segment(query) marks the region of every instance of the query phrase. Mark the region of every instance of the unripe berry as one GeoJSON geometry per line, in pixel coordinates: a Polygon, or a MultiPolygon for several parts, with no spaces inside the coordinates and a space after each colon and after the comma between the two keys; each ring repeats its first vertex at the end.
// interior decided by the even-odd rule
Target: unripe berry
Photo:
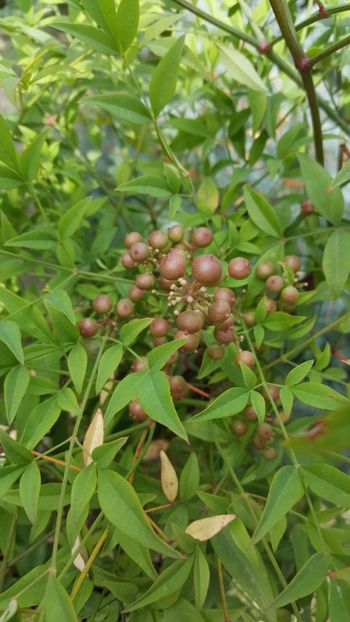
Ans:
{"type": "Polygon", "coordinates": [[[170,392],[174,400],[182,400],[186,396],[189,391],[188,385],[184,378],[180,375],[176,375],[174,376],[170,376],[168,377],[170,388],[170,392]]]}
{"type": "Polygon", "coordinates": [[[177,327],[181,330],[190,333],[195,333],[201,330],[203,323],[203,315],[198,311],[188,310],[179,314],[176,320],[177,327]]]}
{"type": "Polygon", "coordinates": [[[213,297],[215,302],[218,301],[223,301],[227,302],[231,308],[235,302],[235,295],[232,290],[226,287],[219,287],[214,291],[214,295],[213,297]]]}
{"type": "Polygon", "coordinates": [[[149,249],[147,245],[143,242],[137,242],[130,247],[129,254],[133,261],[137,262],[141,262],[145,260],[148,256],[149,254],[149,249]]]}
{"type": "Polygon", "coordinates": [[[246,433],[247,429],[247,425],[244,421],[238,420],[237,420],[233,422],[232,427],[232,431],[234,435],[239,437],[244,435],[246,433]]]}
{"type": "Polygon", "coordinates": [[[142,241],[142,237],[140,233],[138,232],[128,232],[125,237],[124,242],[126,247],[130,248],[130,247],[138,242],[142,241]]]}
{"type": "Polygon", "coordinates": [[[97,323],[94,319],[90,318],[84,318],[79,322],[78,326],[80,333],[84,338],[88,338],[94,336],[97,332],[98,328],[98,324],[97,323]]]}
{"type": "Polygon", "coordinates": [[[189,334],[184,331],[180,330],[175,335],[175,339],[186,339],[186,341],[180,349],[184,352],[194,352],[198,348],[201,338],[201,332],[189,334]]]}
{"type": "Polygon", "coordinates": [[[236,257],[229,262],[228,267],[228,272],[230,276],[236,279],[244,279],[249,276],[251,271],[251,267],[250,262],[246,259],[242,257],[236,257]]]}
{"type": "Polygon", "coordinates": [[[173,281],[179,278],[184,276],[186,269],[186,256],[185,252],[180,249],[172,249],[170,253],[162,257],[159,267],[160,275],[164,278],[173,281]]]}
{"type": "Polygon", "coordinates": [[[255,434],[252,441],[253,445],[257,450],[261,450],[265,448],[266,444],[266,441],[261,437],[257,434],[255,434]]]}
{"type": "Polygon", "coordinates": [[[245,415],[247,419],[253,421],[257,419],[257,415],[255,410],[252,405],[248,406],[247,406],[245,410],[245,415]]]}
{"type": "Polygon", "coordinates": [[[298,256],[294,255],[286,255],[284,258],[283,262],[289,266],[293,271],[295,273],[299,271],[301,267],[301,260],[298,256]]]}
{"type": "Polygon", "coordinates": [[[136,302],[141,300],[144,296],[145,295],[145,291],[141,289],[140,289],[135,285],[131,285],[128,291],[128,296],[131,301],[136,302]]]}
{"type": "Polygon", "coordinates": [[[253,311],[249,311],[245,313],[244,314],[244,319],[247,326],[250,327],[254,326],[256,323],[255,316],[255,312],[253,311]]]}
{"type": "Polygon", "coordinates": [[[309,201],[304,201],[301,205],[301,209],[304,214],[308,215],[314,212],[314,208],[311,202],[309,201]]]}
{"type": "Polygon", "coordinates": [[[271,313],[276,311],[277,307],[277,306],[276,302],[272,299],[268,298],[266,298],[266,309],[267,313],[271,313]]]}
{"type": "Polygon", "coordinates": [[[255,365],[256,361],[254,354],[250,351],[240,350],[237,355],[236,360],[238,364],[242,363],[249,367],[253,367],[255,365]]]}
{"type": "Polygon", "coordinates": [[[219,261],[215,256],[211,255],[202,255],[195,258],[192,263],[192,275],[194,279],[203,285],[209,286],[213,286],[217,285],[220,281],[222,277],[222,269],[221,265],[219,261]]]}
{"type": "Polygon", "coordinates": [[[182,241],[184,236],[184,228],[180,225],[174,225],[168,229],[168,237],[170,241],[174,243],[178,243],[182,241]]]}
{"type": "Polygon", "coordinates": [[[275,449],[273,447],[269,447],[265,449],[264,449],[262,453],[264,458],[267,460],[272,460],[276,457],[277,453],[275,449]]]}
{"type": "Polygon", "coordinates": [[[120,319],[125,319],[132,315],[134,311],[134,306],[133,302],[128,299],[120,299],[117,304],[116,307],[116,312],[120,319]]]}
{"type": "Polygon", "coordinates": [[[219,345],[209,345],[206,351],[209,358],[215,361],[222,359],[224,355],[225,351],[223,347],[219,345]]]}
{"type": "Polygon", "coordinates": [[[210,245],[213,239],[213,234],[209,228],[205,227],[199,227],[194,230],[191,237],[191,241],[193,245],[197,247],[202,248],[206,247],[210,245]]]}
{"type": "Polygon", "coordinates": [[[256,275],[259,279],[264,280],[268,279],[270,276],[274,275],[275,271],[274,265],[270,262],[262,262],[256,266],[256,270],[255,271],[256,275]]]}
{"type": "Polygon", "coordinates": [[[235,332],[233,328],[233,327],[228,328],[224,330],[220,328],[216,327],[214,331],[214,335],[216,340],[221,344],[227,344],[235,341],[235,332]]]}
{"type": "Polygon", "coordinates": [[[155,279],[152,273],[148,272],[144,272],[144,273],[137,275],[135,282],[137,287],[142,290],[149,290],[153,288],[155,283],[155,279]]]}
{"type": "Polygon", "coordinates": [[[112,307],[112,302],[111,298],[107,295],[98,295],[93,302],[93,308],[96,313],[104,314],[108,314],[112,307]]]}
{"type": "Polygon", "coordinates": [[[268,399],[269,399],[268,393],[269,393],[273,401],[278,401],[280,396],[280,391],[279,387],[276,386],[271,384],[267,384],[266,389],[267,387],[268,391],[264,388],[263,392],[265,397],[268,399]]]}
{"type": "Polygon", "coordinates": [[[143,421],[147,418],[147,414],[146,413],[143,409],[141,405],[138,401],[135,400],[129,403],[129,413],[132,419],[139,421],[143,421]]]}
{"type": "Polygon", "coordinates": [[[268,278],[266,282],[266,287],[270,292],[275,293],[281,291],[284,286],[284,281],[282,277],[278,275],[273,275],[268,278]]]}
{"type": "Polygon", "coordinates": [[[168,237],[167,233],[160,231],[152,231],[148,238],[149,245],[153,248],[161,250],[162,249],[166,248],[166,247],[168,243],[168,237]]]}
{"type": "Polygon", "coordinates": [[[259,437],[266,441],[271,439],[274,435],[272,427],[268,423],[264,423],[259,425],[257,429],[257,433],[259,437]]]}
{"type": "Polygon", "coordinates": [[[231,309],[229,304],[225,301],[218,301],[211,304],[208,308],[208,318],[209,322],[216,324],[224,321],[229,317],[231,313],[231,309]]]}
{"type": "Polygon", "coordinates": [[[296,287],[290,285],[282,289],[281,295],[281,299],[285,302],[289,304],[295,304],[298,300],[300,296],[300,294],[296,287]]]}
{"type": "Polygon", "coordinates": [[[168,333],[169,329],[169,324],[167,320],[162,318],[155,318],[150,325],[149,329],[151,334],[155,337],[163,337],[168,333]]]}
{"type": "Polygon", "coordinates": [[[153,340],[153,344],[155,347],[161,345],[162,345],[167,342],[167,341],[166,337],[154,337],[153,340]]]}
{"type": "Polygon", "coordinates": [[[126,253],[122,255],[121,262],[124,268],[128,270],[131,269],[132,269],[135,267],[135,263],[129,254],[130,253],[126,253]]]}
{"type": "Polygon", "coordinates": [[[147,357],[139,357],[134,360],[131,366],[131,370],[134,372],[145,371],[148,369],[148,361],[147,357]]]}

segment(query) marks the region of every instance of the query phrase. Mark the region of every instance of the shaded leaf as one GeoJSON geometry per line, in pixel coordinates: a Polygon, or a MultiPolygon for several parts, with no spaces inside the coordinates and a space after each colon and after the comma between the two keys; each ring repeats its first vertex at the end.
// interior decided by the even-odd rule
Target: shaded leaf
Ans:
{"type": "Polygon", "coordinates": [[[167,105],[174,95],[176,86],[177,78],[184,42],[184,37],[181,37],[175,42],[162,58],[153,72],[150,84],[150,98],[152,109],[155,115],[158,116],[162,109],[167,105]]]}
{"type": "Polygon", "coordinates": [[[145,105],[141,102],[139,98],[132,94],[115,92],[101,95],[87,97],[82,100],[82,104],[89,106],[97,106],[105,110],[118,119],[120,119],[137,124],[143,124],[149,122],[151,119],[150,115],[145,105]]]}
{"type": "Polygon", "coordinates": [[[5,379],[4,384],[4,397],[7,420],[10,425],[15,417],[22,400],[26,393],[30,380],[30,374],[27,368],[22,366],[16,366],[10,370],[5,379]]]}
{"type": "Polygon", "coordinates": [[[41,476],[39,468],[36,462],[33,462],[27,466],[20,479],[19,486],[20,497],[25,511],[30,521],[34,523],[37,516],[38,503],[41,484],[41,476]]]}
{"type": "Polygon", "coordinates": [[[334,231],[327,240],[323,255],[322,266],[329,289],[334,300],[341,295],[344,289],[345,285],[350,273],[350,232],[340,229],[334,231]]]}

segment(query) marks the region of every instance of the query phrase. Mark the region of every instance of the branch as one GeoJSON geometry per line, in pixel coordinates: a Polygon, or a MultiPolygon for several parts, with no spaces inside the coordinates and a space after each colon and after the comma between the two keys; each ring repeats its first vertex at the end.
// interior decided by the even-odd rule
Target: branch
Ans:
{"type": "Polygon", "coordinates": [[[316,158],[319,163],[323,165],[324,159],[322,137],[322,130],[318,102],[311,72],[311,62],[309,58],[305,53],[298,39],[288,4],[286,0],[270,0],[270,4],[274,13],[287,46],[293,58],[295,64],[300,73],[301,79],[305,90],[309,105],[313,128],[314,141],[316,158]]]}
{"type": "MultiPolygon", "coordinates": [[[[323,12],[318,11],[309,17],[295,25],[295,31],[297,32],[313,24],[328,18],[336,14],[343,12],[350,11],[350,4],[346,5],[343,5],[339,7],[326,8],[326,14],[321,13],[323,12]]],[[[271,41],[270,45],[273,46],[284,39],[282,34],[271,41]]]]}
{"type": "Polygon", "coordinates": [[[350,44],[350,35],[343,39],[331,45],[327,48],[315,56],[310,58],[310,63],[312,67],[319,62],[323,60],[337,51],[350,44]]]}

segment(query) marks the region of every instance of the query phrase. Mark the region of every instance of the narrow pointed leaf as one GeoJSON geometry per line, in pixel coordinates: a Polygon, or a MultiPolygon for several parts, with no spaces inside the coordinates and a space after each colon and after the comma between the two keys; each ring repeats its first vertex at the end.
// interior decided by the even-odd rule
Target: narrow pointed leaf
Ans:
{"type": "Polygon", "coordinates": [[[158,116],[162,109],[167,105],[174,95],[176,86],[177,78],[184,42],[184,37],[180,37],[165,54],[153,72],[150,85],[150,99],[152,108],[155,115],[158,116]]]}
{"type": "Polygon", "coordinates": [[[10,320],[0,320],[0,341],[4,343],[9,349],[22,366],[24,363],[24,355],[21,340],[21,335],[20,330],[17,324],[10,320]]]}
{"type": "Polygon", "coordinates": [[[283,607],[291,602],[309,595],[316,591],[326,579],[327,565],[324,555],[320,553],[317,553],[310,558],[293,578],[286,588],[282,591],[273,603],[273,607],[277,609],[283,607]]]}
{"type": "Polygon", "coordinates": [[[6,376],[4,384],[4,397],[7,419],[9,424],[11,424],[15,417],[21,402],[26,393],[30,380],[30,375],[28,369],[22,366],[15,366],[6,376]]]}
{"type": "Polygon", "coordinates": [[[37,515],[38,503],[41,484],[41,476],[39,468],[36,462],[33,462],[27,466],[20,480],[19,487],[20,497],[25,511],[30,521],[34,523],[36,519],[37,515]]]}

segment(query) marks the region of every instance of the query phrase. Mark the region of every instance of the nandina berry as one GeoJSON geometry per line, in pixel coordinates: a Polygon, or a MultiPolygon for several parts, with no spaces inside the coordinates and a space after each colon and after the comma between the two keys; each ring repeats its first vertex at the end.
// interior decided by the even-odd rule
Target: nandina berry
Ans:
{"type": "Polygon", "coordinates": [[[142,242],[142,237],[140,233],[138,232],[128,232],[125,237],[124,242],[126,247],[130,248],[130,247],[138,242],[142,242]]]}
{"type": "Polygon", "coordinates": [[[223,301],[227,302],[231,308],[235,302],[235,296],[234,292],[230,289],[226,287],[219,287],[215,289],[213,297],[215,302],[218,301],[223,301]]]}
{"type": "Polygon", "coordinates": [[[161,289],[165,291],[170,291],[171,287],[171,286],[175,284],[175,281],[167,279],[163,277],[159,277],[158,279],[158,283],[161,289]]]}
{"type": "Polygon", "coordinates": [[[220,281],[222,277],[222,268],[219,260],[215,256],[207,254],[209,255],[202,255],[195,258],[192,263],[192,274],[193,278],[201,284],[205,286],[213,286],[217,285],[220,281]]]}
{"type": "Polygon", "coordinates": [[[208,346],[207,350],[206,351],[209,358],[215,361],[222,359],[224,355],[225,351],[223,347],[223,346],[213,344],[213,345],[208,346]]]}
{"type": "Polygon", "coordinates": [[[141,421],[145,420],[147,418],[147,414],[146,413],[143,409],[140,403],[136,400],[133,401],[129,403],[129,413],[130,415],[134,420],[141,421]]]}
{"type": "Polygon", "coordinates": [[[245,410],[245,415],[248,420],[252,420],[252,421],[257,419],[257,414],[254,408],[250,405],[251,406],[247,406],[245,410]]]}
{"type": "Polygon", "coordinates": [[[93,336],[97,333],[98,327],[97,321],[91,318],[84,318],[79,322],[78,326],[80,333],[84,338],[88,338],[93,336]]]}
{"type": "Polygon", "coordinates": [[[184,228],[180,225],[174,225],[168,229],[168,237],[171,242],[175,243],[179,243],[183,240],[184,236],[184,228]]]}
{"type": "Polygon", "coordinates": [[[256,363],[256,359],[253,353],[249,351],[245,350],[240,350],[237,355],[236,360],[238,364],[242,363],[249,367],[253,367],[256,363]]]}
{"type": "Polygon", "coordinates": [[[151,334],[155,337],[163,337],[168,333],[169,329],[169,324],[167,320],[162,318],[155,318],[150,325],[149,329],[151,334]]]}
{"type": "Polygon", "coordinates": [[[295,287],[291,285],[286,287],[281,291],[281,299],[288,304],[295,304],[298,300],[300,296],[300,294],[296,287],[295,287]]]}
{"type": "Polygon", "coordinates": [[[190,333],[195,333],[201,330],[203,323],[203,315],[198,311],[188,310],[179,314],[176,320],[177,327],[181,330],[190,333]]]}
{"type": "Polygon", "coordinates": [[[265,440],[270,440],[274,435],[272,427],[268,423],[264,423],[259,425],[257,429],[257,433],[261,439],[265,440]]]}
{"type": "Polygon", "coordinates": [[[135,302],[139,301],[143,298],[145,294],[145,290],[139,289],[140,288],[135,285],[131,285],[128,291],[128,296],[131,301],[135,302]]]}
{"type": "Polygon", "coordinates": [[[256,323],[255,316],[255,312],[253,311],[246,311],[243,316],[245,322],[248,327],[253,327],[256,323]]]}
{"type": "Polygon", "coordinates": [[[263,450],[262,454],[265,459],[268,460],[273,460],[276,456],[277,454],[276,450],[272,447],[267,447],[267,448],[263,450]]]}
{"type": "Polygon", "coordinates": [[[132,301],[128,299],[120,299],[117,304],[116,306],[116,310],[117,314],[121,319],[125,319],[129,317],[133,314],[134,310],[134,305],[132,301]]]}
{"type": "Polygon", "coordinates": [[[261,437],[257,434],[255,434],[252,441],[254,447],[258,450],[263,450],[266,446],[266,441],[261,437]]]}
{"type": "Polygon", "coordinates": [[[147,245],[143,242],[137,242],[131,246],[129,250],[130,257],[131,257],[133,261],[138,263],[143,261],[148,257],[149,253],[149,249],[147,245]]]}
{"type": "Polygon", "coordinates": [[[93,302],[93,308],[96,313],[105,314],[109,313],[112,307],[112,301],[110,297],[111,296],[101,294],[101,295],[96,296],[95,300],[93,302]]]}
{"type": "Polygon", "coordinates": [[[207,316],[209,322],[216,324],[223,322],[230,316],[231,310],[230,306],[227,302],[222,300],[223,301],[217,301],[212,304],[208,307],[208,312],[207,316]]]}
{"type": "Polygon", "coordinates": [[[272,400],[276,402],[277,401],[279,400],[280,394],[280,390],[278,386],[271,384],[267,384],[263,391],[264,395],[268,400],[270,395],[272,400]]]}
{"type": "Polygon", "coordinates": [[[167,341],[166,337],[153,337],[153,345],[156,346],[162,345],[167,342],[167,341]]]}
{"type": "Polygon", "coordinates": [[[251,266],[249,261],[242,257],[236,257],[229,262],[228,267],[228,272],[230,276],[234,278],[239,280],[247,278],[250,274],[251,270],[251,266]]]}
{"type": "Polygon", "coordinates": [[[133,362],[131,366],[131,370],[134,372],[145,371],[148,369],[148,361],[147,357],[143,356],[143,357],[136,358],[133,362]]]}
{"type": "Polygon", "coordinates": [[[175,339],[186,339],[186,341],[180,349],[184,352],[188,353],[193,352],[198,348],[201,338],[201,332],[193,333],[189,334],[184,331],[180,330],[175,334],[175,339]]]}
{"type": "Polygon", "coordinates": [[[122,264],[125,269],[129,270],[135,268],[135,263],[131,257],[129,253],[125,253],[122,255],[121,262],[122,264]]]}
{"type": "Polygon", "coordinates": [[[237,420],[233,422],[232,427],[232,431],[234,435],[239,437],[244,435],[246,433],[247,429],[247,425],[244,421],[238,420],[237,420]]]}
{"type": "Polygon", "coordinates": [[[284,281],[282,277],[278,275],[273,275],[268,278],[266,282],[266,287],[270,292],[275,293],[281,291],[281,290],[284,286],[284,281]]]}
{"type": "Polygon", "coordinates": [[[301,267],[301,260],[298,256],[294,255],[286,255],[283,260],[283,262],[289,266],[293,271],[295,273],[299,271],[301,267]]]}
{"type": "Polygon", "coordinates": [[[215,339],[221,344],[227,344],[235,341],[236,336],[233,328],[231,325],[231,327],[224,329],[218,328],[220,327],[215,327],[214,334],[215,339]]]}
{"type": "Polygon", "coordinates": [[[265,280],[272,276],[275,272],[275,268],[273,264],[270,262],[261,262],[263,263],[259,263],[256,267],[255,273],[258,278],[262,280],[265,280]]]}
{"type": "Polygon", "coordinates": [[[149,234],[148,240],[149,244],[152,248],[161,250],[165,248],[168,244],[169,241],[167,233],[160,231],[154,231],[149,234]]]}
{"type": "Polygon", "coordinates": [[[159,266],[160,276],[171,281],[177,280],[179,278],[184,276],[186,269],[186,256],[185,252],[181,249],[172,249],[167,255],[163,256],[161,260],[159,266]]]}
{"type": "Polygon", "coordinates": [[[233,327],[234,319],[234,318],[233,314],[229,314],[226,319],[221,322],[217,322],[215,323],[215,327],[220,330],[227,330],[233,327]]]}
{"type": "Polygon", "coordinates": [[[184,378],[180,375],[173,376],[168,377],[170,388],[170,392],[174,400],[182,400],[186,396],[189,391],[189,387],[187,383],[184,378]]]}
{"type": "Polygon", "coordinates": [[[195,229],[192,233],[191,240],[192,244],[197,247],[202,248],[206,247],[210,245],[213,239],[213,234],[209,228],[205,227],[200,227],[195,229]]]}
{"type": "Polygon", "coordinates": [[[271,313],[276,311],[277,307],[277,306],[276,302],[272,299],[268,298],[266,298],[266,309],[267,313],[271,313]]]}
{"type": "Polygon", "coordinates": [[[314,208],[312,203],[310,201],[306,200],[307,201],[302,202],[301,207],[302,212],[307,215],[311,214],[314,212],[314,208]]]}
{"type": "Polygon", "coordinates": [[[135,282],[137,287],[142,290],[149,290],[153,288],[155,283],[155,279],[152,273],[148,272],[144,272],[144,273],[137,275],[135,282]]]}

